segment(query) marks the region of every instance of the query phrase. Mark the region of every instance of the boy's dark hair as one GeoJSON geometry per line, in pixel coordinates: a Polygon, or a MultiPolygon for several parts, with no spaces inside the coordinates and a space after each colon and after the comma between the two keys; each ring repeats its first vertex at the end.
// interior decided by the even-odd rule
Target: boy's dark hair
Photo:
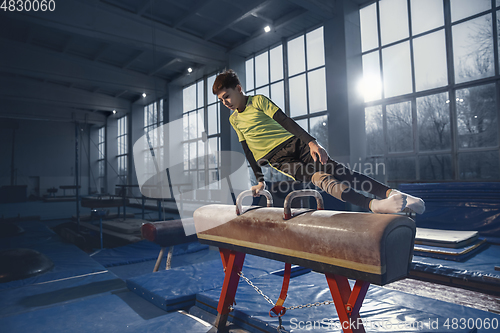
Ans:
{"type": "Polygon", "coordinates": [[[236,88],[237,85],[241,85],[240,81],[236,73],[231,69],[229,69],[217,75],[212,88],[213,94],[216,95],[223,89],[236,88]]]}

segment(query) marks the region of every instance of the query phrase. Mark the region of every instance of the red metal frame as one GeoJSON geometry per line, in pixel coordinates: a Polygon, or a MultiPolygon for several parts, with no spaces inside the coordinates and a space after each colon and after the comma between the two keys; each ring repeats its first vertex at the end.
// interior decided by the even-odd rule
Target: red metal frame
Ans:
{"type": "MultiPolygon", "coordinates": [[[[325,273],[325,274],[340,321],[344,333],[366,333],[359,314],[360,308],[368,290],[370,283],[365,281],[357,280],[352,290],[347,278],[340,275],[325,273]]],[[[240,278],[238,274],[242,269],[245,257],[245,253],[219,248],[220,253],[224,269],[225,275],[224,281],[217,309],[218,315],[215,324],[219,332],[224,332],[229,313],[234,302],[237,289],[240,278]]],[[[288,282],[282,289],[282,294],[284,289],[288,289],[288,282]]],[[[285,295],[280,305],[284,302],[285,295]]],[[[280,300],[282,296],[280,293],[280,300]]]]}
{"type": "Polygon", "coordinates": [[[325,273],[325,274],[340,321],[344,333],[366,333],[359,314],[360,308],[368,290],[370,283],[365,281],[357,280],[352,290],[346,277],[334,274],[325,273]]]}
{"type": "Polygon", "coordinates": [[[219,301],[217,310],[218,314],[215,325],[220,331],[224,331],[227,321],[228,315],[234,302],[235,297],[240,277],[239,277],[238,273],[242,270],[245,257],[245,253],[219,248],[220,253],[225,273],[225,276],[219,301]]]}

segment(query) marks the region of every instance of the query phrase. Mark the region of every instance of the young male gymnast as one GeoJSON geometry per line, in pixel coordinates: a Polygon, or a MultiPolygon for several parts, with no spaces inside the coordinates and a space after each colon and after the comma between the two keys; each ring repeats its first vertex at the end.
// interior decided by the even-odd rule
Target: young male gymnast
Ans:
{"type": "Polygon", "coordinates": [[[391,188],[365,175],[349,169],[343,165],[330,159],[325,149],[308,133],[269,99],[263,95],[247,96],[243,93],[241,84],[237,75],[233,70],[227,70],[217,76],[212,87],[213,92],[223,103],[226,107],[234,111],[228,119],[236,132],[241,143],[246,157],[259,184],[251,187],[254,196],[266,186],[260,166],[268,164],[296,180],[304,182],[310,182],[336,198],[361,207],[376,213],[397,213],[402,211],[406,208],[421,215],[425,210],[425,205],[423,200],[391,188]],[[380,199],[369,198],[359,192],[359,189],[374,195],[380,199]]]}

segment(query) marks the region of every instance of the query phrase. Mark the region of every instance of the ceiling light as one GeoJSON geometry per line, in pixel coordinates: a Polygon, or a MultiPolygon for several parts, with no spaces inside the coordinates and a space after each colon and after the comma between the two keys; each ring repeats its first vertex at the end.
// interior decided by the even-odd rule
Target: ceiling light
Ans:
{"type": "Polygon", "coordinates": [[[142,96],[144,98],[147,96],[146,93],[143,93],[142,96]]]}
{"type": "Polygon", "coordinates": [[[266,26],[264,29],[264,30],[266,33],[271,31],[271,30],[270,26],[266,26]]]}
{"type": "Polygon", "coordinates": [[[116,110],[113,110],[113,114],[116,114],[116,110]]]}
{"type": "Polygon", "coordinates": [[[191,67],[187,69],[188,73],[191,73],[193,70],[191,67]]]}

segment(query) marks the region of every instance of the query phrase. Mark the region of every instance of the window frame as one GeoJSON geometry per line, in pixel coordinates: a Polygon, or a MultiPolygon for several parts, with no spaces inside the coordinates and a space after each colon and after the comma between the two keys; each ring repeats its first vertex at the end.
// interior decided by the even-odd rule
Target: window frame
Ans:
{"type": "Polygon", "coordinates": [[[480,178],[462,179],[459,160],[461,155],[476,152],[496,152],[499,156],[499,166],[500,162],[500,106],[499,43],[498,36],[500,28],[500,23],[497,16],[500,12],[500,7],[492,0],[490,9],[452,22],[451,17],[450,0],[443,0],[444,25],[413,35],[411,19],[411,0],[407,0],[409,33],[408,37],[386,45],[381,45],[380,16],[380,0],[375,0],[364,6],[360,6],[360,10],[375,4],[376,8],[378,35],[378,46],[361,52],[362,56],[378,51],[380,76],[383,84],[384,79],[382,50],[400,43],[408,41],[410,45],[412,91],[402,95],[386,98],[382,87],[381,99],[364,102],[364,109],[377,106],[382,106],[383,121],[384,153],[370,154],[367,150],[367,160],[387,162],[390,158],[405,158],[414,157],[416,174],[414,179],[399,179],[383,180],[391,185],[407,182],[420,181],[424,182],[433,181],[498,181],[500,177],[488,179],[480,178]],[[452,31],[454,26],[488,14],[492,15],[492,28],[494,75],[488,77],[457,83],[455,79],[455,69],[452,31]],[[495,87],[497,134],[497,141],[495,146],[470,148],[459,147],[457,116],[457,91],[464,89],[489,85],[494,83],[495,87]],[[424,151],[419,148],[419,133],[417,111],[417,99],[428,96],[437,95],[447,92],[449,103],[450,135],[451,145],[450,149],[442,150],[424,151]],[[415,72],[415,64],[413,43],[416,38],[426,36],[444,29],[446,48],[446,60],[447,66],[446,70],[448,78],[445,86],[420,91],[416,91],[415,72]],[[411,104],[413,140],[414,147],[412,152],[388,152],[387,105],[409,101],[411,104]],[[420,162],[424,156],[451,155],[451,179],[423,180],[420,173],[421,167],[420,162]]]}

